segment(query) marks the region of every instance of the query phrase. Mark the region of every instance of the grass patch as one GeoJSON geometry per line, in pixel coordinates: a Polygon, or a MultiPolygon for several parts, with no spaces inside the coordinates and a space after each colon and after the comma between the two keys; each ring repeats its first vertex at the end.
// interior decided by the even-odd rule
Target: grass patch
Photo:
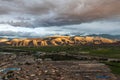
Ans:
{"type": "Polygon", "coordinates": [[[100,48],[102,49],[98,49],[94,50],[96,49],[90,51],[91,55],[99,56],[111,58],[120,58],[120,48],[100,48]]]}
{"type": "Polygon", "coordinates": [[[120,63],[111,62],[107,62],[104,64],[108,65],[112,72],[113,73],[119,75],[120,75],[120,63]]]}

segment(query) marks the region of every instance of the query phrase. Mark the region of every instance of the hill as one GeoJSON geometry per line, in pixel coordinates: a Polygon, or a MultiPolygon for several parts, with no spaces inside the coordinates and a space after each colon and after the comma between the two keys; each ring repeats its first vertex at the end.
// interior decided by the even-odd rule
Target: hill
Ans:
{"type": "Polygon", "coordinates": [[[83,45],[98,44],[111,44],[116,42],[116,41],[111,39],[95,36],[94,37],[88,36],[83,37],[77,36],[72,37],[68,36],[50,36],[52,37],[40,38],[22,38],[24,39],[20,38],[8,39],[2,39],[1,37],[0,41],[0,45],[4,45],[17,46],[56,46],[71,45],[83,45]]]}

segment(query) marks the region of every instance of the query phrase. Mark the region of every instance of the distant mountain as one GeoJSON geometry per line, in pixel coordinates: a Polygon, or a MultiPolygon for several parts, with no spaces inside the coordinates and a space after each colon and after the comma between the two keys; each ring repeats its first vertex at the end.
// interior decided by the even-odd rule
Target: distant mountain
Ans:
{"type": "Polygon", "coordinates": [[[120,41],[120,35],[116,35],[104,34],[92,34],[90,35],[86,35],[89,36],[95,36],[93,37],[97,36],[106,38],[113,39],[119,39],[120,41]]]}
{"type": "Polygon", "coordinates": [[[112,39],[116,39],[120,40],[120,35],[116,35],[106,34],[93,34],[81,33],[71,33],[74,35],[68,35],[70,34],[63,35],[66,36],[82,36],[86,37],[84,36],[96,37],[100,37],[112,39]]]}

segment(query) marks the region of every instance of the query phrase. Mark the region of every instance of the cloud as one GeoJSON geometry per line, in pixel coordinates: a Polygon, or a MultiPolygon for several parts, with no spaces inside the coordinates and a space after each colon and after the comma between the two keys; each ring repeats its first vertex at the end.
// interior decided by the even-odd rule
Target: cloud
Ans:
{"type": "Polygon", "coordinates": [[[119,28],[120,22],[116,22],[100,21],[95,21],[97,22],[92,22],[79,24],[73,25],[67,25],[60,27],[56,26],[46,27],[30,28],[24,27],[15,27],[10,25],[4,24],[0,24],[0,36],[10,36],[25,37],[42,37],[46,36],[59,35],[78,35],[83,33],[88,34],[95,34],[93,33],[97,34],[95,33],[100,34],[120,34],[119,29],[120,31],[120,26],[119,28]]]}
{"type": "Polygon", "coordinates": [[[0,0],[0,14],[5,15],[9,15],[11,16],[16,15],[24,17],[26,17],[26,15],[30,17],[30,16],[34,16],[35,20],[34,22],[40,23],[44,23],[44,25],[48,25],[52,24],[57,25],[71,24],[71,23],[73,24],[92,21],[104,18],[107,18],[113,16],[120,15],[120,0],[74,0],[59,0],[61,1],[55,0],[29,0],[31,1],[25,0],[0,0]]]}
{"type": "Polygon", "coordinates": [[[120,0],[28,0],[0,0],[0,36],[8,36],[27,37],[40,37],[58,34],[65,35],[65,34],[74,35],[83,33],[88,34],[97,33],[116,34],[120,34],[119,29],[120,31],[120,26],[119,28],[120,22],[120,0]]]}

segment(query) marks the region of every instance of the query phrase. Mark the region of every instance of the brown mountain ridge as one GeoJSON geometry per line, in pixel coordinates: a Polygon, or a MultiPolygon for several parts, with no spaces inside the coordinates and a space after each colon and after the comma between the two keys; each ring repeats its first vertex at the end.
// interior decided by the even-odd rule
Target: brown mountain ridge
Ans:
{"type": "Polygon", "coordinates": [[[78,45],[93,44],[99,44],[110,43],[110,44],[115,42],[116,41],[107,38],[99,37],[93,37],[87,36],[83,37],[77,36],[73,37],[67,36],[50,36],[52,37],[40,38],[23,38],[25,39],[15,38],[10,40],[6,38],[4,38],[0,39],[0,44],[2,44],[14,46],[53,46],[68,45],[78,45]]]}

